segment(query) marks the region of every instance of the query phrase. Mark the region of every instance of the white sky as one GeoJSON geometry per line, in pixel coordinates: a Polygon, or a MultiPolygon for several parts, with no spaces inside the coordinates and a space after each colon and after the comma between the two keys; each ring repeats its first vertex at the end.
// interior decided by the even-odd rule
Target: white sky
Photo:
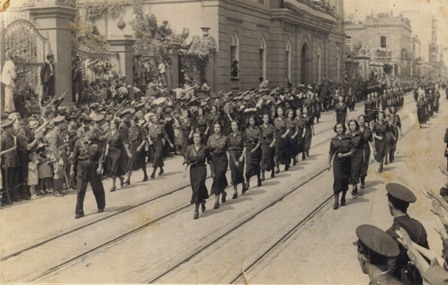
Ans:
{"type": "MultiPolygon", "coordinates": [[[[364,20],[366,16],[372,13],[376,14],[380,12],[393,12],[393,15],[398,15],[401,13],[411,20],[413,34],[416,34],[422,42],[421,47],[422,56],[428,61],[428,45],[431,40],[431,36],[432,30],[431,25],[432,17],[436,17],[438,21],[438,44],[448,48],[448,34],[446,30],[448,27],[448,0],[344,0],[345,17],[349,17],[353,16],[353,20],[364,20]]],[[[447,65],[448,63],[448,50],[445,50],[444,58],[447,65]]]]}

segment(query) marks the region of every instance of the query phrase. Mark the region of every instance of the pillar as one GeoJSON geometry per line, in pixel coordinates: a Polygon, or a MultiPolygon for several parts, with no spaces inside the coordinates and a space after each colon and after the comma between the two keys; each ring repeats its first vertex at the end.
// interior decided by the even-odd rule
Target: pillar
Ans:
{"type": "Polygon", "coordinates": [[[123,34],[121,35],[116,34],[109,37],[108,42],[112,48],[112,51],[116,53],[116,57],[111,57],[111,62],[114,67],[114,69],[120,77],[124,76],[125,78],[126,84],[133,84],[133,61],[134,53],[133,46],[136,40],[130,35],[123,34]]]}
{"type": "Polygon", "coordinates": [[[167,72],[169,72],[168,81],[167,83],[169,90],[174,89],[179,87],[179,60],[178,49],[180,48],[180,44],[176,43],[174,43],[169,46],[168,51],[168,56],[170,63],[170,65],[168,69],[167,67],[167,72]]]}
{"type": "Polygon", "coordinates": [[[39,28],[39,30],[48,36],[49,42],[49,47],[48,51],[54,54],[55,60],[55,96],[60,96],[63,92],[68,91],[61,106],[67,106],[74,105],[72,98],[72,68],[71,70],[72,53],[71,44],[72,40],[70,24],[76,13],[76,9],[70,7],[57,5],[57,1],[45,0],[38,3],[40,4],[29,8],[30,12],[39,28]]]}

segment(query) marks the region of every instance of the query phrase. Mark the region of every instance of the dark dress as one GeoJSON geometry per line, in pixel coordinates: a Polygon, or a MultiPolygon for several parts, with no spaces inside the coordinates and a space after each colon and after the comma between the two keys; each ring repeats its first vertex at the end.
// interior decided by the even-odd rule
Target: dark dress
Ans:
{"type": "Polygon", "coordinates": [[[275,129],[273,125],[270,124],[266,126],[263,124],[260,128],[262,135],[261,146],[262,152],[261,165],[261,169],[269,171],[273,169],[275,165],[274,158],[274,149],[270,147],[270,145],[273,141],[275,133],[275,129]]]}
{"type": "Polygon", "coordinates": [[[210,197],[205,183],[207,175],[206,160],[209,164],[212,159],[211,153],[207,147],[203,145],[200,146],[198,150],[196,150],[194,145],[190,145],[187,149],[185,155],[185,163],[190,165],[190,180],[192,191],[191,203],[199,203],[210,197]]]}
{"type": "Polygon", "coordinates": [[[295,119],[291,120],[289,120],[290,130],[289,134],[288,149],[292,158],[294,158],[298,155],[299,151],[298,152],[299,147],[299,143],[298,134],[293,138],[292,137],[297,131],[299,122],[296,117],[295,119]]]}
{"type": "Polygon", "coordinates": [[[262,153],[261,146],[254,152],[252,151],[262,139],[262,133],[259,127],[249,127],[245,129],[245,133],[246,141],[245,139],[246,155],[246,168],[245,177],[249,177],[260,174],[260,165],[262,153]]]}
{"type": "Polygon", "coordinates": [[[350,156],[351,163],[351,167],[350,184],[354,185],[358,183],[359,181],[360,176],[361,172],[361,167],[363,163],[363,139],[362,134],[358,131],[357,131],[353,134],[348,135],[351,136],[353,143],[353,152],[351,158],[350,156]]]}
{"type": "Polygon", "coordinates": [[[146,131],[142,128],[136,125],[137,126],[130,127],[129,130],[129,149],[132,155],[132,157],[129,161],[128,168],[130,170],[137,170],[145,166],[145,160],[144,147],[139,151],[137,151],[137,149],[147,137],[146,131]]]}
{"type": "Polygon", "coordinates": [[[127,162],[127,155],[123,145],[127,142],[126,141],[125,137],[117,130],[113,135],[110,131],[107,136],[107,144],[109,144],[108,166],[109,174],[112,176],[117,177],[125,174],[127,169],[126,170],[127,162]]]}
{"type": "Polygon", "coordinates": [[[239,132],[238,133],[232,132],[227,138],[228,142],[229,160],[229,164],[231,172],[231,185],[236,185],[244,182],[243,174],[244,172],[244,163],[240,163],[236,166],[235,162],[239,162],[239,158],[240,158],[243,152],[244,144],[244,137],[243,133],[239,132]]]}
{"type": "Polygon", "coordinates": [[[290,127],[287,119],[285,118],[281,119],[277,117],[277,118],[274,119],[275,135],[276,139],[275,146],[275,153],[276,163],[279,164],[288,164],[289,162],[288,158],[289,160],[288,147],[287,149],[288,143],[288,137],[282,138],[282,136],[289,128],[290,127]]]}
{"type": "Polygon", "coordinates": [[[364,127],[364,129],[360,130],[362,135],[363,143],[363,162],[361,168],[360,176],[362,177],[366,177],[368,172],[368,168],[370,160],[370,156],[371,152],[369,143],[367,142],[372,142],[373,140],[373,134],[369,127],[364,127]]]}
{"type": "Polygon", "coordinates": [[[208,142],[208,146],[212,155],[212,159],[211,162],[213,166],[214,173],[214,177],[212,186],[211,193],[217,195],[223,192],[228,185],[226,174],[228,166],[228,159],[226,153],[228,149],[228,142],[226,137],[222,135],[219,137],[215,134],[210,136],[208,142]]]}
{"type": "Polygon", "coordinates": [[[422,100],[418,100],[417,103],[417,112],[419,124],[423,124],[426,123],[426,117],[425,102],[422,100]]]}
{"type": "Polygon", "coordinates": [[[149,132],[149,136],[153,144],[152,143],[153,159],[153,168],[162,167],[164,166],[163,155],[163,149],[164,145],[162,140],[166,138],[166,135],[165,130],[163,126],[158,124],[151,124],[148,128],[149,132]]]}
{"type": "Polygon", "coordinates": [[[372,131],[378,136],[381,136],[383,140],[379,140],[375,138],[375,149],[377,153],[375,158],[377,162],[382,162],[384,157],[386,153],[386,134],[388,130],[388,126],[385,122],[381,123],[377,122],[374,126],[372,131]]]}
{"type": "Polygon", "coordinates": [[[312,130],[312,125],[314,124],[312,116],[308,115],[309,116],[303,116],[305,124],[304,132],[305,132],[303,144],[303,151],[305,152],[309,152],[311,146],[312,140],[312,135],[313,137],[312,130]]]}
{"type": "Polygon", "coordinates": [[[338,103],[335,105],[336,119],[336,123],[339,124],[345,124],[346,121],[348,108],[346,104],[344,103],[338,103]]]}
{"type": "Polygon", "coordinates": [[[181,149],[182,154],[185,157],[186,150],[188,146],[188,145],[192,143],[192,140],[189,136],[192,130],[192,124],[190,119],[188,118],[182,118],[179,120],[181,131],[182,136],[181,149]]]}
{"type": "Polygon", "coordinates": [[[304,146],[305,142],[304,133],[306,127],[307,121],[307,120],[304,116],[295,119],[298,121],[297,125],[298,135],[297,133],[298,142],[297,140],[298,147],[297,151],[298,153],[302,153],[304,150],[304,146]]]}
{"type": "Polygon", "coordinates": [[[334,154],[333,163],[333,172],[334,178],[333,189],[334,193],[339,193],[342,191],[344,192],[348,190],[349,180],[351,172],[351,161],[350,157],[345,157],[339,158],[338,153],[344,154],[352,151],[353,145],[353,141],[351,137],[347,135],[342,135],[341,137],[337,136],[333,137],[330,144],[330,149],[329,153],[332,157],[334,154]]]}

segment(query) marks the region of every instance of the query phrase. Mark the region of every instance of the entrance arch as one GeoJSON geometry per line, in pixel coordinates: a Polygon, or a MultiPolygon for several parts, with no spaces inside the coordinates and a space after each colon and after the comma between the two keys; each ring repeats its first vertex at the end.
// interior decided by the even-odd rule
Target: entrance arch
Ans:
{"type": "Polygon", "coordinates": [[[307,43],[302,44],[301,55],[301,80],[304,84],[308,84],[311,83],[311,57],[309,47],[307,43]]]}

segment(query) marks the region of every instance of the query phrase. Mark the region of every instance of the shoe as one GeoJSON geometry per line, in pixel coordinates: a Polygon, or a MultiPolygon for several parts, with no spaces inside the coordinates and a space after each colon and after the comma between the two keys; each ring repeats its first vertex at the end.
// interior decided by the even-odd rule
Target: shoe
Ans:
{"type": "Polygon", "coordinates": [[[48,194],[53,193],[53,189],[47,189],[44,191],[48,194]]]}
{"type": "Polygon", "coordinates": [[[206,208],[205,204],[206,202],[204,201],[206,200],[202,201],[201,206],[201,211],[204,212],[205,212],[206,208]]]}
{"type": "Polygon", "coordinates": [[[363,189],[365,188],[365,184],[363,183],[361,183],[360,188],[363,189]]]}
{"type": "Polygon", "coordinates": [[[53,194],[54,197],[63,197],[65,196],[61,193],[57,191],[56,190],[53,194]]]}
{"type": "Polygon", "coordinates": [[[263,171],[260,178],[261,181],[265,181],[265,175],[263,171]]]}
{"type": "Polygon", "coordinates": [[[275,176],[275,172],[273,169],[271,172],[271,178],[274,178],[275,176]]]}
{"type": "Polygon", "coordinates": [[[257,184],[259,188],[260,187],[262,186],[262,180],[260,180],[262,179],[258,180],[257,184]]]}
{"type": "Polygon", "coordinates": [[[199,214],[200,213],[196,212],[195,211],[193,219],[195,220],[198,219],[199,214]]]}
{"type": "Polygon", "coordinates": [[[276,174],[280,173],[280,171],[279,167],[277,167],[275,172],[276,174]]]}
{"type": "Polygon", "coordinates": [[[224,203],[226,202],[226,199],[227,193],[225,192],[222,193],[221,202],[224,203]]]}
{"type": "Polygon", "coordinates": [[[110,192],[115,192],[116,191],[116,187],[114,185],[110,190],[110,192]]]}
{"type": "Polygon", "coordinates": [[[78,219],[83,217],[84,215],[84,213],[78,213],[75,215],[75,219],[78,219]]]}
{"type": "Polygon", "coordinates": [[[339,203],[337,202],[336,201],[333,207],[334,211],[335,210],[339,208],[339,203]]]}
{"type": "Polygon", "coordinates": [[[36,194],[32,195],[30,198],[31,200],[35,200],[39,198],[36,194]]]}
{"type": "Polygon", "coordinates": [[[163,167],[159,172],[159,176],[163,174],[164,172],[163,167]]]}
{"type": "Polygon", "coordinates": [[[155,174],[153,172],[150,177],[152,179],[156,178],[155,177],[155,174]]]}
{"type": "Polygon", "coordinates": [[[346,200],[344,199],[342,199],[340,204],[341,206],[345,206],[346,204],[346,200]]]}
{"type": "Polygon", "coordinates": [[[250,187],[250,186],[249,182],[248,184],[243,184],[242,194],[245,194],[250,187]]]}
{"type": "Polygon", "coordinates": [[[216,200],[214,205],[213,209],[218,209],[220,205],[219,204],[219,200],[216,200]]]}
{"type": "Polygon", "coordinates": [[[238,197],[238,193],[236,192],[235,191],[232,197],[232,199],[236,199],[238,197]]]}
{"type": "Polygon", "coordinates": [[[98,209],[97,213],[103,213],[104,211],[104,209],[98,209]]]}
{"type": "Polygon", "coordinates": [[[119,178],[120,180],[120,187],[123,188],[125,184],[124,182],[124,178],[120,176],[119,178]]]}
{"type": "Polygon", "coordinates": [[[145,175],[142,181],[143,182],[144,182],[148,181],[148,177],[149,176],[145,175]]]}
{"type": "Polygon", "coordinates": [[[285,171],[288,171],[290,167],[291,166],[287,165],[285,167],[285,171]]]}
{"type": "Polygon", "coordinates": [[[126,179],[128,180],[124,181],[124,185],[130,185],[131,184],[130,179],[126,179]]]}

